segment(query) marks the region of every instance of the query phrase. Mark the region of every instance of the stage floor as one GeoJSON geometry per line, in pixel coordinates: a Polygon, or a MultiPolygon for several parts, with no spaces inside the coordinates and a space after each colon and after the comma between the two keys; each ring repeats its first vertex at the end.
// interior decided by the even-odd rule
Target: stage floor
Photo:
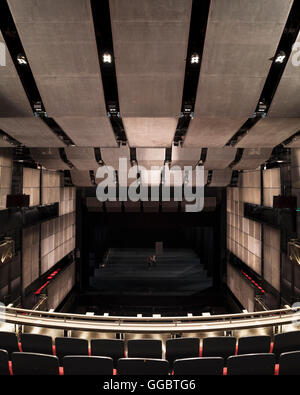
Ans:
{"type": "Polygon", "coordinates": [[[91,290],[97,291],[102,294],[109,295],[139,295],[188,296],[208,288],[212,285],[212,279],[208,277],[196,254],[191,250],[165,250],[163,256],[157,258],[157,265],[149,269],[147,261],[147,257],[151,252],[143,250],[111,250],[108,266],[104,267],[99,266],[95,271],[93,277],[90,277],[90,286],[91,290]]]}

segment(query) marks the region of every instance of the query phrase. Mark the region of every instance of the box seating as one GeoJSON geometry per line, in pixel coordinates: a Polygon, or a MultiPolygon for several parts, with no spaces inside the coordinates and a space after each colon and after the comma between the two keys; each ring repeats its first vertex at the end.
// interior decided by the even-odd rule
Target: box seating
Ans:
{"type": "Polygon", "coordinates": [[[12,369],[14,375],[59,375],[59,362],[57,357],[52,355],[39,354],[23,352],[13,352],[12,355],[12,369]]]}
{"type": "Polygon", "coordinates": [[[169,365],[168,361],[161,359],[155,359],[133,358],[121,358],[118,362],[117,369],[118,375],[168,375],[169,371],[169,365]]]}
{"type": "Polygon", "coordinates": [[[238,355],[230,356],[227,360],[227,375],[274,375],[275,369],[275,365],[276,359],[274,354],[268,353],[257,354],[250,354],[238,355]]]}
{"type": "Polygon", "coordinates": [[[281,353],[283,353],[293,351],[300,351],[300,331],[291,331],[293,332],[289,332],[278,334],[277,333],[274,337],[274,343],[273,352],[276,356],[278,361],[278,359],[281,353]]]}
{"type": "Polygon", "coordinates": [[[18,341],[15,333],[9,332],[0,332],[0,349],[6,350],[8,353],[10,359],[12,353],[20,351],[19,348],[18,341]]]}
{"type": "Polygon", "coordinates": [[[8,375],[10,374],[9,369],[9,356],[7,351],[5,350],[0,350],[0,375],[8,375]]]}
{"type": "Polygon", "coordinates": [[[279,375],[300,375],[300,351],[292,351],[290,352],[282,353],[279,358],[279,375]]]}
{"type": "Polygon", "coordinates": [[[178,338],[176,339],[167,339],[166,344],[166,358],[169,362],[171,366],[176,359],[191,358],[199,357],[200,353],[200,338],[178,338]]]}
{"type": "Polygon", "coordinates": [[[63,357],[67,356],[68,355],[89,355],[88,345],[88,341],[85,339],[76,338],[60,337],[56,337],[55,342],[56,354],[59,360],[61,366],[63,361],[63,357]]]}
{"type": "Polygon", "coordinates": [[[175,376],[176,375],[223,375],[224,359],[221,357],[198,357],[196,358],[188,358],[175,360],[173,366],[175,376]]]}
{"type": "Polygon", "coordinates": [[[161,340],[147,339],[136,339],[134,340],[128,340],[127,344],[128,348],[128,358],[140,358],[161,359],[162,357],[162,344],[161,340]]]}
{"type": "Polygon", "coordinates": [[[243,337],[239,338],[238,343],[238,355],[254,353],[269,353],[270,351],[271,344],[271,340],[270,336],[249,336],[247,337],[243,337]]]}
{"type": "Polygon", "coordinates": [[[91,355],[96,356],[111,357],[114,363],[114,367],[116,368],[118,360],[118,359],[126,357],[125,356],[125,344],[124,340],[114,339],[92,339],[91,342],[91,355]]]}
{"type": "Polygon", "coordinates": [[[21,341],[22,351],[36,353],[53,355],[53,350],[52,337],[44,335],[34,334],[29,334],[23,333],[25,334],[21,334],[21,341]]]}
{"type": "Polygon", "coordinates": [[[64,356],[63,361],[64,375],[113,375],[113,362],[112,358],[107,357],[91,356],[81,356],[83,355],[75,356],[69,356],[64,356]]]}
{"type": "Polygon", "coordinates": [[[216,336],[216,337],[203,338],[203,351],[202,356],[205,357],[220,357],[224,358],[224,360],[231,356],[235,354],[236,344],[236,338],[234,337],[216,336]]]}

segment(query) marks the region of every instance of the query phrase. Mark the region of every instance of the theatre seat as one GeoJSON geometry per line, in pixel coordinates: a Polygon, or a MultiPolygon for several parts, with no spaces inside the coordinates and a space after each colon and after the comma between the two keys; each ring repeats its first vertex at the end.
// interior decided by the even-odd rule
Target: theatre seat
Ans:
{"type": "Polygon", "coordinates": [[[274,354],[266,353],[259,354],[247,354],[243,355],[231,356],[227,359],[227,375],[274,375],[275,369],[275,365],[276,359],[274,354]]]}
{"type": "Polygon", "coordinates": [[[84,339],[77,338],[57,337],[55,340],[56,354],[58,358],[61,365],[63,361],[63,357],[69,355],[87,355],[89,354],[88,349],[88,340],[84,339]]]}
{"type": "Polygon", "coordinates": [[[53,355],[52,342],[52,338],[49,336],[42,335],[36,334],[21,334],[21,339],[22,351],[36,353],[53,355]]]}
{"type": "Polygon", "coordinates": [[[300,351],[300,331],[291,331],[293,332],[289,332],[278,334],[277,333],[274,337],[274,343],[273,352],[276,356],[278,361],[281,353],[283,353],[293,351],[300,351]]]}
{"type": "Polygon", "coordinates": [[[168,375],[169,369],[169,365],[168,361],[160,359],[154,359],[132,358],[123,358],[118,361],[118,366],[117,371],[118,375],[168,375]]]}
{"type": "Polygon", "coordinates": [[[203,341],[203,351],[202,356],[205,357],[221,357],[225,359],[235,354],[236,343],[236,339],[237,338],[233,337],[219,336],[221,337],[214,337],[204,338],[203,341]]]}
{"type": "Polygon", "coordinates": [[[0,349],[6,350],[8,352],[9,358],[10,360],[12,352],[19,352],[20,350],[19,351],[18,341],[15,333],[11,332],[0,332],[0,349]]]}
{"type": "Polygon", "coordinates": [[[169,362],[171,366],[176,359],[191,358],[199,357],[200,347],[200,342],[199,338],[178,338],[176,339],[167,339],[166,344],[166,358],[169,362]]]}
{"type": "Polygon", "coordinates": [[[116,368],[118,359],[126,357],[125,356],[125,345],[124,340],[114,339],[92,339],[91,342],[91,355],[96,356],[100,356],[109,357],[113,359],[115,368],[116,368]]]}
{"type": "Polygon", "coordinates": [[[5,350],[0,350],[0,375],[8,375],[10,374],[9,369],[9,364],[8,366],[9,360],[8,352],[5,350]]]}
{"type": "Polygon", "coordinates": [[[243,337],[239,338],[238,343],[238,355],[256,353],[269,353],[270,351],[271,340],[270,336],[250,336],[246,337],[243,337]]]}
{"type": "Polygon", "coordinates": [[[52,355],[39,354],[23,352],[13,352],[12,355],[12,369],[14,375],[59,375],[59,363],[57,357],[52,355]]]}
{"type": "Polygon", "coordinates": [[[197,357],[199,358],[193,358],[179,359],[174,361],[173,367],[175,375],[223,375],[224,359],[221,357],[201,357],[203,358],[197,357]]]}
{"type": "Polygon", "coordinates": [[[279,375],[300,375],[300,351],[292,351],[294,352],[290,352],[282,353],[279,358],[279,375]]]}
{"type": "Polygon", "coordinates": [[[161,340],[149,339],[137,339],[133,340],[129,340],[127,343],[128,347],[128,357],[131,358],[144,358],[161,359],[162,357],[162,344],[161,340]]]}
{"type": "Polygon", "coordinates": [[[112,358],[107,357],[91,356],[84,356],[64,356],[63,361],[64,375],[113,375],[113,362],[112,358]]]}

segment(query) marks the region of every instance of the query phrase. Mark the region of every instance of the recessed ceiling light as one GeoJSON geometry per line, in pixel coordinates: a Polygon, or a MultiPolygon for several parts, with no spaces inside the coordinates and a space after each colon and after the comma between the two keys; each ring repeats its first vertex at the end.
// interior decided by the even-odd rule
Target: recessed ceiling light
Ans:
{"type": "Polygon", "coordinates": [[[24,55],[18,55],[17,58],[18,63],[21,65],[27,65],[28,63],[24,55]]]}
{"type": "Polygon", "coordinates": [[[191,59],[191,64],[198,64],[200,62],[200,58],[198,54],[197,53],[193,53],[195,54],[192,54],[191,59]]]}
{"type": "Polygon", "coordinates": [[[278,52],[278,53],[275,58],[275,63],[283,63],[286,57],[286,54],[282,51],[278,52]]]}
{"type": "Polygon", "coordinates": [[[103,56],[103,62],[106,63],[112,63],[112,56],[108,53],[104,53],[103,56]]]}

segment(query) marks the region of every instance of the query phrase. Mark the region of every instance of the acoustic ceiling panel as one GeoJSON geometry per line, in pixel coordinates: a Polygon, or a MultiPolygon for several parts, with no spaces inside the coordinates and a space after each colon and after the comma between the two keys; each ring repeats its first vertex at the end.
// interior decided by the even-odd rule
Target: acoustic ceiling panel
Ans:
{"type": "Polygon", "coordinates": [[[190,123],[184,143],[184,147],[223,147],[234,134],[238,131],[245,121],[245,118],[227,119],[229,118],[206,118],[202,117],[200,118],[194,118],[190,123]]]}
{"type": "Polygon", "coordinates": [[[272,152],[272,148],[250,148],[244,150],[241,160],[235,165],[233,167],[234,170],[253,170],[255,169],[269,159],[270,156],[272,152]]]}
{"type": "Polygon", "coordinates": [[[139,166],[142,166],[146,168],[150,168],[152,166],[157,166],[161,167],[164,165],[165,157],[165,149],[159,148],[137,148],[136,151],[136,156],[138,163],[139,166]]]}
{"type": "Polygon", "coordinates": [[[206,159],[204,163],[204,165],[205,169],[210,170],[220,169],[224,169],[230,165],[233,161],[235,159],[236,153],[236,149],[232,147],[226,147],[222,148],[208,148],[207,153],[206,159]]]}
{"type": "Polygon", "coordinates": [[[146,186],[159,186],[161,182],[161,170],[143,170],[141,173],[141,185],[146,186]]]}
{"type": "Polygon", "coordinates": [[[91,180],[90,173],[89,171],[85,171],[74,169],[73,168],[70,172],[71,174],[71,178],[74,185],[78,187],[89,187],[94,186],[91,180]]]}
{"type": "Polygon", "coordinates": [[[225,187],[229,185],[231,181],[232,174],[232,170],[230,169],[226,169],[222,170],[215,170],[213,171],[212,176],[211,183],[207,185],[210,187],[225,187]]]}
{"type": "Polygon", "coordinates": [[[195,109],[195,117],[236,118],[245,117],[245,120],[252,115],[255,109],[271,65],[270,58],[274,55],[283,30],[292,4],[292,0],[255,0],[251,1],[245,0],[221,0],[211,2],[200,76],[195,109]]]}
{"type": "Polygon", "coordinates": [[[94,29],[90,1],[86,0],[28,0],[24,1],[10,0],[8,2],[34,76],[48,115],[52,117],[69,116],[105,116],[106,112],[94,29]]]}
{"type": "Polygon", "coordinates": [[[38,163],[47,169],[56,170],[70,170],[69,166],[62,160],[58,149],[56,148],[31,148],[30,152],[33,159],[38,163]]]}
{"type": "Polygon", "coordinates": [[[124,117],[123,119],[124,125],[130,146],[133,147],[166,147],[171,146],[172,141],[176,130],[177,124],[177,118],[169,118],[163,117],[159,118],[153,117],[154,118],[146,117],[131,117],[133,118],[124,117]]]}
{"type": "MultiPolygon", "coordinates": [[[[28,100],[9,53],[5,45],[5,66],[0,68],[0,117],[34,117],[28,100]]],[[[0,40],[1,48],[4,43],[4,39],[0,30],[0,40]]]]}
{"type": "Polygon", "coordinates": [[[166,1],[152,0],[110,0],[110,6],[114,46],[121,112],[124,117],[177,117],[180,112],[185,70],[185,61],[187,49],[192,0],[170,0],[166,1]]]}
{"type": "Polygon", "coordinates": [[[41,119],[32,117],[25,118],[0,118],[0,129],[2,129],[9,135],[28,147],[64,147],[65,145],[49,128],[41,119]]]}
{"type": "Polygon", "coordinates": [[[197,148],[185,148],[178,146],[173,146],[172,149],[172,166],[181,166],[179,167],[190,166],[195,167],[199,161],[201,156],[201,149],[197,148]]]}
{"type": "Polygon", "coordinates": [[[55,119],[56,121],[65,132],[73,141],[77,146],[84,147],[117,147],[117,145],[111,124],[108,118],[103,116],[104,117],[60,117],[55,119]]]}
{"type": "Polygon", "coordinates": [[[99,166],[95,158],[94,148],[86,148],[70,147],[66,147],[65,150],[68,160],[79,170],[93,170],[97,168],[99,166]]]}
{"type": "Polygon", "coordinates": [[[299,71],[300,67],[298,63],[299,61],[299,57],[298,53],[300,46],[300,32],[295,43],[295,50],[291,54],[286,66],[278,87],[275,94],[270,108],[269,115],[271,117],[300,117],[300,73],[299,71]]]}
{"type": "Polygon", "coordinates": [[[119,159],[124,158],[128,159],[127,160],[127,166],[130,166],[130,150],[128,146],[127,145],[125,146],[121,145],[120,147],[116,148],[101,148],[101,156],[104,163],[108,166],[112,166],[115,170],[119,170],[119,159]]]}
{"type": "Polygon", "coordinates": [[[300,117],[296,118],[272,118],[268,117],[260,120],[254,127],[250,129],[249,133],[244,137],[241,140],[237,145],[237,147],[242,148],[271,147],[274,147],[282,142],[291,136],[295,133],[300,129],[300,117]]]}

